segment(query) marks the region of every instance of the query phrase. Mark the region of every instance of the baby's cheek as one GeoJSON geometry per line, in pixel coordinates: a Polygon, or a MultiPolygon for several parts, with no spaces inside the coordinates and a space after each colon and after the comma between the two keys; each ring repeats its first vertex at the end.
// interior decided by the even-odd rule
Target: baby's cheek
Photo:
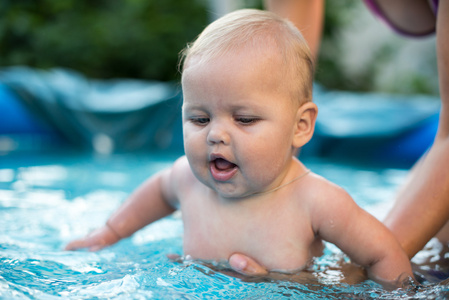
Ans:
{"type": "Polygon", "coordinates": [[[200,181],[204,183],[207,181],[208,173],[208,168],[207,159],[206,159],[196,151],[187,151],[186,149],[186,155],[189,162],[190,167],[196,178],[200,181]]]}
{"type": "Polygon", "coordinates": [[[198,156],[203,155],[201,154],[205,151],[202,151],[203,145],[200,140],[196,139],[195,140],[195,135],[191,134],[189,134],[184,136],[184,148],[186,155],[189,160],[189,162],[192,162],[192,160],[198,160],[198,156]]]}

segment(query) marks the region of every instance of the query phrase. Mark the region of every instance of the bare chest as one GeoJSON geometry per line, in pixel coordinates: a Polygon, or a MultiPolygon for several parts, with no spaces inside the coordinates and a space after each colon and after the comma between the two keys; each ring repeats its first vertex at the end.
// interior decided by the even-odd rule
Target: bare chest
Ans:
{"type": "Polygon", "coordinates": [[[241,253],[251,257],[271,270],[295,270],[304,267],[315,253],[317,241],[311,227],[311,223],[308,214],[294,205],[288,205],[288,202],[282,202],[275,205],[250,207],[243,205],[222,205],[198,198],[185,200],[190,202],[182,208],[182,213],[184,225],[184,254],[198,259],[217,260],[228,260],[233,253],[241,253]]]}

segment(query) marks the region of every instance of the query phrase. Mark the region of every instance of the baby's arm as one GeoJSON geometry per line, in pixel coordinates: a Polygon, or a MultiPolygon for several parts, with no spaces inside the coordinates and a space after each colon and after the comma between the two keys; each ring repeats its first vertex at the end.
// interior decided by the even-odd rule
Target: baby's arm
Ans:
{"type": "Polygon", "coordinates": [[[407,256],[391,232],[379,221],[374,217],[359,207],[345,191],[338,187],[336,188],[330,188],[331,192],[327,194],[325,200],[321,201],[317,201],[312,210],[312,217],[314,230],[321,238],[334,244],[338,247],[350,257],[352,261],[366,268],[370,278],[378,282],[396,285],[401,280],[409,276],[413,278],[410,261],[407,256]]]}
{"type": "Polygon", "coordinates": [[[64,248],[67,250],[73,250],[83,248],[89,248],[89,250],[94,251],[113,244],[117,242],[121,239],[130,236],[137,231],[147,225],[172,213],[177,200],[173,188],[177,184],[173,182],[173,173],[184,168],[186,164],[175,163],[172,168],[160,172],[151,177],[147,180],[131,194],[127,200],[114,212],[103,226],[97,229],[83,238],[71,242],[64,248]]]}

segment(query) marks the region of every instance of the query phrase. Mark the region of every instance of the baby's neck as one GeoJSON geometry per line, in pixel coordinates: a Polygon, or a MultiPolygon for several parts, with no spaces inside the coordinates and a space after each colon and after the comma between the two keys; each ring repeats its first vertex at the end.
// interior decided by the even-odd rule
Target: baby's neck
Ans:
{"type": "Polygon", "coordinates": [[[311,172],[309,171],[311,170],[307,169],[303,173],[289,181],[270,190],[261,192],[257,192],[251,195],[263,195],[275,192],[276,191],[301,179],[306,176],[311,172]]]}

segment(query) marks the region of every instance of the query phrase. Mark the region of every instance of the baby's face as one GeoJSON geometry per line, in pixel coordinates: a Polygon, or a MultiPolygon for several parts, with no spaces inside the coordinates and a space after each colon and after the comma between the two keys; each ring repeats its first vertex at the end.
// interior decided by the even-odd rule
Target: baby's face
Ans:
{"type": "Polygon", "coordinates": [[[244,51],[235,55],[226,55],[207,62],[197,62],[194,57],[184,71],[182,82],[184,96],[183,113],[183,128],[185,152],[194,173],[199,180],[214,190],[223,198],[241,198],[259,192],[270,190],[281,182],[292,162],[292,141],[296,126],[296,115],[298,106],[290,99],[290,95],[282,83],[285,76],[280,67],[280,58],[273,55],[268,50],[263,53],[255,53],[251,51],[244,51]]]}

